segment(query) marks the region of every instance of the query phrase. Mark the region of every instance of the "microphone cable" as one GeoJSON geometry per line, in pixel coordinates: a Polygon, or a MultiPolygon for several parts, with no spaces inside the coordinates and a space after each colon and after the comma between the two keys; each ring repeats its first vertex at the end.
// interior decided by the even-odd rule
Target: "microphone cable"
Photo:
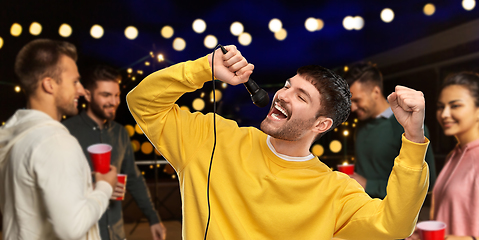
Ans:
{"type": "Polygon", "coordinates": [[[212,165],[217,140],[216,127],[216,100],[215,91],[216,93],[215,87],[214,66],[214,58],[216,50],[222,45],[218,44],[214,49],[213,53],[212,54],[211,67],[212,71],[213,93],[213,119],[214,125],[213,123],[214,129],[214,143],[211,155],[208,172],[207,181],[207,195],[208,215],[207,222],[204,235],[204,240],[206,240],[209,227],[209,225],[211,217],[210,194],[210,180],[212,165]]]}

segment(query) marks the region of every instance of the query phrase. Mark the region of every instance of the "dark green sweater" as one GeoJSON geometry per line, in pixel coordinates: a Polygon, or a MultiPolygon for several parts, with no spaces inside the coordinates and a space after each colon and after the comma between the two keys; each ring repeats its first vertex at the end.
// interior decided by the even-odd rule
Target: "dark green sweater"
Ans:
{"type": "MultiPolygon", "coordinates": [[[[392,170],[394,164],[394,160],[398,155],[402,144],[401,137],[404,132],[403,128],[397,121],[394,115],[386,119],[382,117],[362,122],[359,125],[356,134],[355,152],[356,156],[355,171],[367,179],[366,191],[372,198],[384,198],[386,195],[386,188],[389,176],[392,170]]],[[[431,191],[436,179],[435,162],[433,153],[429,145],[426,156],[426,161],[429,165],[430,177],[430,183],[429,188],[431,191]]],[[[425,136],[428,137],[429,133],[427,127],[425,129],[425,136]]]]}
{"type": "MultiPolygon", "coordinates": [[[[127,131],[123,126],[114,121],[108,122],[101,131],[97,124],[83,110],[81,113],[63,122],[73,136],[77,138],[93,171],[91,160],[86,148],[92,144],[101,143],[105,143],[110,144],[113,148],[111,154],[111,164],[117,168],[118,173],[123,173],[128,175],[127,180],[126,189],[133,197],[141,211],[143,212],[150,223],[150,225],[158,223],[160,219],[155,209],[146,184],[143,177],[135,164],[134,154],[127,131]]],[[[111,200],[108,208],[99,221],[100,234],[102,239],[109,239],[114,240],[127,239],[123,228],[122,207],[122,202],[111,200]]]]}

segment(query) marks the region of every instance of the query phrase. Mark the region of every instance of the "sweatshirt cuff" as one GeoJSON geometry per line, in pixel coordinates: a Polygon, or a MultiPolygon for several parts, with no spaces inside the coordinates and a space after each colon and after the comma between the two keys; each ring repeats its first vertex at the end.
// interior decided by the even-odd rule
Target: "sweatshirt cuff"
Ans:
{"type": "Polygon", "coordinates": [[[208,56],[205,56],[193,61],[187,61],[185,67],[185,74],[187,82],[196,88],[201,88],[205,82],[211,81],[212,79],[212,70],[208,60],[208,56]]]}
{"type": "Polygon", "coordinates": [[[101,191],[101,192],[105,193],[108,198],[111,198],[113,191],[113,189],[109,183],[105,181],[97,181],[95,185],[95,190],[101,191]]]}
{"type": "Polygon", "coordinates": [[[404,134],[402,136],[402,146],[399,154],[396,161],[404,167],[421,170],[425,162],[425,157],[430,140],[425,137],[425,143],[416,143],[411,141],[406,138],[404,134]]]}

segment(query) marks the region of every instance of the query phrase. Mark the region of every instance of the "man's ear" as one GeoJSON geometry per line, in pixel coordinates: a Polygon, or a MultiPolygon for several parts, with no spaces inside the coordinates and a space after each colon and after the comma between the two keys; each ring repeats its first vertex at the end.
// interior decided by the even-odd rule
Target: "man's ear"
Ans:
{"type": "Polygon", "coordinates": [[[43,91],[49,94],[53,94],[58,87],[56,86],[58,85],[54,79],[50,77],[46,77],[42,79],[40,83],[40,87],[41,87],[43,91]]]}
{"type": "Polygon", "coordinates": [[[84,91],[85,89],[85,93],[84,97],[85,99],[89,104],[91,101],[91,92],[87,89],[85,87],[84,91]]]}
{"type": "Polygon", "coordinates": [[[331,118],[325,117],[319,117],[316,122],[314,128],[313,126],[313,131],[317,133],[317,134],[322,133],[327,131],[331,128],[333,124],[333,120],[331,118]]]}
{"type": "Polygon", "coordinates": [[[374,99],[376,99],[380,96],[382,95],[381,91],[379,87],[380,86],[374,86],[371,91],[371,94],[374,99]]]}

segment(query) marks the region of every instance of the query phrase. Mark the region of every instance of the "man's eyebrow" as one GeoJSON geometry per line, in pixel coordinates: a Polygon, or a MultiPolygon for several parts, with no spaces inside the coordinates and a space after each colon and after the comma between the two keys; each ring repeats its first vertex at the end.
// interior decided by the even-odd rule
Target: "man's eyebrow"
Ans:
{"type": "Polygon", "coordinates": [[[309,100],[311,100],[311,96],[310,95],[307,91],[302,88],[299,88],[297,89],[309,98],[309,100]]]}

